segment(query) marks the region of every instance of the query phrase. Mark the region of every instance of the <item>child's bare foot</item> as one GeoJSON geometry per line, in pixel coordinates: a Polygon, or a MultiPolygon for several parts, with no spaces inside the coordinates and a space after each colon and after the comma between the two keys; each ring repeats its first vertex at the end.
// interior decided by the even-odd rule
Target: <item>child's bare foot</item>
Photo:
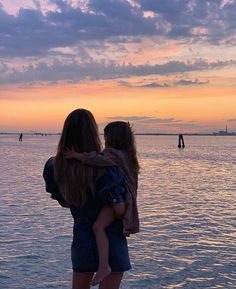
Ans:
{"type": "Polygon", "coordinates": [[[91,285],[94,286],[98,285],[103,279],[111,273],[111,269],[110,266],[105,266],[107,267],[103,267],[99,268],[91,282],[91,285]]]}

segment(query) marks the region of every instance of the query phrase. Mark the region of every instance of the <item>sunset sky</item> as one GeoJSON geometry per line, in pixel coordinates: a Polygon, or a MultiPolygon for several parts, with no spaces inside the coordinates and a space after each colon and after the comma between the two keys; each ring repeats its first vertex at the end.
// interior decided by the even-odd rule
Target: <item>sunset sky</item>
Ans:
{"type": "Polygon", "coordinates": [[[0,0],[0,132],[30,132],[34,131],[53,132],[61,131],[64,120],[68,113],[77,108],[87,108],[93,112],[101,130],[105,123],[115,120],[126,120],[133,124],[136,132],[211,132],[225,129],[226,124],[229,131],[236,131],[236,0],[75,0],[0,0]]]}

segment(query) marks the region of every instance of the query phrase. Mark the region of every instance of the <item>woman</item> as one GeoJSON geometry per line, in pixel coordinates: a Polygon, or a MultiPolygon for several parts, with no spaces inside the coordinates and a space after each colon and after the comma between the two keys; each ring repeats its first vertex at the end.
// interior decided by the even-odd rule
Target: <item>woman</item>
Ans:
{"type": "Polygon", "coordinates": [[[126,180],[126,201],[127,202],[104,206],[100,212],[93,226],[94,233],[96,238],[99,258],[99,267],[91,283],[93,285],[99,284],[110,272],[110,268],[108,260],[109,250],[108,240],[106,236],[106,228],[117,218],[121,217],[123,224],[123,233],[127,236],[139,232],[139,221],[137,205],[137,191],[139,167],[136,150],[135,136],[129,123],[122,121],[117,121],[109,123],[104,129],[105,147],[102,153],[93,152],[85,153],[77,153],[72,150],[66,152],[64,156],[68,159],[75,159],[89,166],[96,167],[102,167],[118,165],[126,180]]]}
{"type": "MultiPolygon", "coordinates": [[[[118,167],[98,168],[89,167],[82,164],[75,160],[69,160],[65,159],[64,154],[67,148],[72,148],[78,153],[95,151],[101,152],[101,144],[99,139],[97,126],[93,116],[90,112],[84,109],[77,109],[68,115],[65,121],[61,137],[59,142],[57,154],[55,158],[50,158],[45,165],[44,172],[44,177],[46,184],[46,190],[50,193],[52,198],[57,200],[63,206],[68,206],[74,219],[73,238],[71,249],[71,255],[73,271],[73,289],[89,289],[91,280],[98,267],[98,255],[95,236],[92,229],[93,225],[99,214],[103,206],[121,202],[124,202],[126,189],[125,184],[125,180],[118,167]]],[[[119,289],[123,274],[123,272],[130,269],[130,264],[126,239],[123,234],[123,226],[121,220],[115,220],[107,229],[107,234],[109,242],[109,264],[112,271],[99,285],[99,289],[119,289]]]]}

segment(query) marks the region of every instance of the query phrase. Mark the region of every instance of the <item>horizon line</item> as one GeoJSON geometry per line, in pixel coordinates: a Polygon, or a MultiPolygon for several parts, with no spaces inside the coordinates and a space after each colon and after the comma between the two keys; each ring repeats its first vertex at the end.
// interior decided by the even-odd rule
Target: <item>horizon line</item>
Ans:
{"type": "MultiPolygon", "coordinates": [[[[183,135],[190,136],[236,136],[236,134],[235,132],[231,132],[227,134],[221,134],[218,132],[205,133],[201,132],[191,133],[182,133],[184,132],[176,133],[170,133],[148,132],[142,132],[138,133],[134,133],[134,135],[141,135],[146,136],[144,135],[151,136],[177,136],[181,134],[183,135]]],[[[52,132],[0,132],[0,135],[18,135],[22,133],[23,135],[40,136],[50,136],[61,135],[61,132],[56,132],[58,133],[52,132]]],[[[99,133],[99,135],[104,135],[104,133],[99,133]]]]}

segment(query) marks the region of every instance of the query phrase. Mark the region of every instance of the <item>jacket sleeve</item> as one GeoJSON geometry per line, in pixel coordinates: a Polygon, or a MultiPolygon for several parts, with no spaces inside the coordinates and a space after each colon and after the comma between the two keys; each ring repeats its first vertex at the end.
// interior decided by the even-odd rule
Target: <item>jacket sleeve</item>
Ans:
{"type": "Polygon", "coordinates": [[[107,154],[99,153],[98,153],[94,151],[90,152],[79,153],[76,159],[80,161],[83,164],[93,167],[105,167],[116,166],[116,162],[115,164],[110,158],[105,155],[107,154]]]}
{"type": "Polygon", "coordinates": [[[45,183],[46,188],[46,192],[50,193],[51,194],[51,198],[58,201],[62,206],[66,204],[66,202],[60,192],[57,184],[54,179],[54,175],[53,158],[52,156],[46,163],[43,170],[43,176],[45,183]]]}
{"type": "Polygon", "coordinates": [[[111,167],[107,168],[104,174],[100,179],[97,185],[97,192],[98,196],[104,205],[105,204],[115,204],[123,202],[125,202],[126,187],[125,183],[125,179],[118,167],[111,167]]]}

